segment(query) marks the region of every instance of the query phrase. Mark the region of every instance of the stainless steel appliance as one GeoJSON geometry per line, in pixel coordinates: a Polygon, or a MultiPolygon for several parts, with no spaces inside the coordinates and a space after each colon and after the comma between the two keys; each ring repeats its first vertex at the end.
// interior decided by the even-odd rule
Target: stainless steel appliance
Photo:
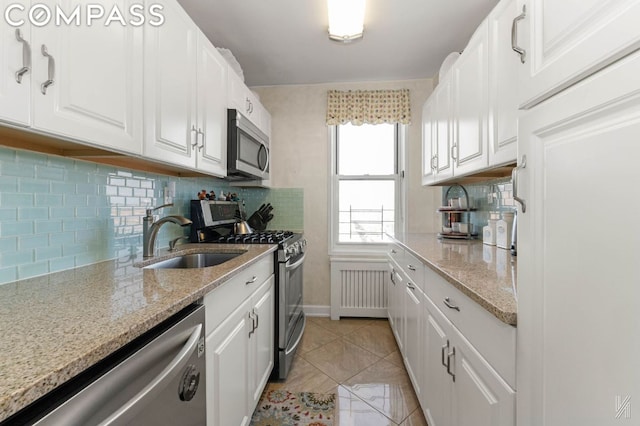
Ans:
{"type": "Polygon", "coordinates": [[[78,426],[153,425],[172,425],[200,426],[206,424],[205,348],[204,305],[192,305],[134,341],[78,376],[16,415],[8,424],[47,426],[52,425],[78,426]]]}
{"type": "Polygon", "coordinates": [[[286,231],[263,231],[246,234],[237,234],[233,232],[234,215],[238,215],[230,208],[219,208],[215,203],[219,202],[193,200],[191,204],[192,234],[192,242],[244,244],[277,244],[278,248],[274,259],[274,269],[276,276],[275,337],[275,364],[272,378],[285,379],[291,367],[292,361],[303,334],[306,322],[302,307],[303,299],[303,268],[305,259],[306,243],[303,234],[286,231]],[[210,212],[211,218],[204,212],[210,212]]]}
{"type": "Polygon", "coordinates": [[[276,363],[272,376],[279,379],[286,379],[293,362],[293,358],[301,340],[305,328],[306,320],[302,307],[303,299],[303,268],[305,259],[306,241],[301,234],[293,234],[290,240],[287,240],[277,252],[278,271],[277,288],[278,299],[276,309],[276,363]]]}
{"type": "Polygon", "coordinates": [[[227,151],[227,178],[231,180],[269,179],[269,138],[243,115],[238,111],[234,109],[228,109],[228,115],[227,136],[228,140],[227,151]]]}

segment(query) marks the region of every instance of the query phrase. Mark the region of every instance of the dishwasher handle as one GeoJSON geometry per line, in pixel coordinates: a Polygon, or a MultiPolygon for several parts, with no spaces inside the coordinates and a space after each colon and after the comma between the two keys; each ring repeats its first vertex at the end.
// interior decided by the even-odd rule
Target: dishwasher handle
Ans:
{"type": "Polygon", "coordinates": [[[202,324],[198,324],[194,329],[189,338],[181,350],[163,370],[147,385],[142,390],[106,419],[99,424],[99,426],[107,426],[125,423],[128,416],[132,416],[136,414],[132,409],[135,406],[140,404],[144,406],[146,400],[153,399],[162,391],[163,386],[167,381],[171,381],[185,366],[188,362],[192,353],[197,348],[203,326],[202,324]]]}

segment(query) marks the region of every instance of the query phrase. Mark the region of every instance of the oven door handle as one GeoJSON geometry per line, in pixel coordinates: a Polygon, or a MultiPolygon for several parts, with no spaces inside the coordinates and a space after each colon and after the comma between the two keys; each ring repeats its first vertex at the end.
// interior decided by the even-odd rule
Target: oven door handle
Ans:
{"type": "Polygon", "coordinates": [[[198,324],[194,329],[186,343],[179,352],[165,368],[148,384],[137,394],[128,401],[115,412],[99,424],[99,426],[106,426],[126,423],[137,412],[132,409],[136,406],[141,407],[146,406],[145,401],[156,397],[159,392],[163,391],[166,382],[172,380],[184,367],[188,362],[192,354],[198,345],[203,326],[202,324],[198,324]]]}
{"type": "Polygon", "coordinates": [[[298,267],[303,263],[306,257],[306,254],[303,254],[302,258],[290,265],[285,265],[285,267],[286,271],[290,271],[297,268],[298,267]]]}
{"type": "MultiPolygon", "coordinates": [[[[294,352],[299,344],[304,334],[302,331],[297,338],[295,342],[289,349],[285,351],[285,356],[287,356],[294,352]]],[[[302,319],[303,323],[302,328],[303,332],[306,327],[306,316],[302,314],[302,319]]]]}

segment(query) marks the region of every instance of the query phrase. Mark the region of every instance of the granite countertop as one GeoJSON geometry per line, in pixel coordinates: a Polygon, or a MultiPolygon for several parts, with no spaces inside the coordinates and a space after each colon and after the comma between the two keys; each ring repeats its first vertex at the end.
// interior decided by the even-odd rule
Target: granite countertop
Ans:
{"type": "Polygon", "coordinates": [[[500,320],[511,325],[517,325],[517,311],[516,274],[517,270],[516,257],[511,256],[510,251],[483,244],[480,240],[456,240],[438,239],[437,234],[415,233],[396,234],[393,240],[410,252],[450,283],[500,320]]]}
{"type": "Polygon", "coordinates": [[[8,417],[205,295],[259,259],[276,251],[277,245],[185,244],[172,253],[162,249],[154,261],[194,252],[244,252],[240,256],[217,266],[198,269],[142,269],[138,267],[141,256],[109,261],[12,283],[0,285],[0,422],[8,417]]]}

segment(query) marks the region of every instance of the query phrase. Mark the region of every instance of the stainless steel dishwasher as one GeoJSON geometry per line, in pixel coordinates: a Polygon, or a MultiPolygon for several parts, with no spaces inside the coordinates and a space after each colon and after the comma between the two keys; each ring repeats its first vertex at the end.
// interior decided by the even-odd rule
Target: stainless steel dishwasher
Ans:
{"type": "Polygon", "coordinates": [[[206,422],[206,407],[204,337],[204,305],[191,305],[118,352],[97,367],[99,378],[94,371],[82,380],[89,384],[70,383],[73,387],[82,389],[63,402],[46,401],[25,411],[25,417],[12,419],[22,424],[34,424],[39,426],[60,425],[68,426],[113,425],[166,425],[203,426],[206,422]],[[44,407],[50,407],[47,414],[35,413],[44,407]]]}

